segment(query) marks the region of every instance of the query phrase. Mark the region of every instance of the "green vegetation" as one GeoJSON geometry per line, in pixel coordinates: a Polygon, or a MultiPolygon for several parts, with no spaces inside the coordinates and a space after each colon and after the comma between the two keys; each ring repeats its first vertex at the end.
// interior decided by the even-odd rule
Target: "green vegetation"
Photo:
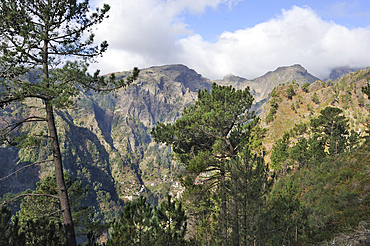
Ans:
{"type": "Polygon", "coordinates": [[[320,103],[319,98],[316,93],[316,91],[311,98],[311,99],[315,104],[319,104],[320,103]]]}
{"type": "Polygon", "coordinates": [[[91,32],[92,27],[102,22],[110,8],[107,4],[102,9],[98,9],[88,17],[90,11],[89,2],[65,1],[49,1],[43,4],[33,0],[21,1],[3,0],[0,11],[0,31],[2,38],[0,53],[0,78],[1,82],[0,103],[0,108],[29,99],[38,99],[37,106],[42,107],[43,113],[38,115],[29,114],[26,118],[14,120],[1,130],[0,141],[1,145],[5,144],[16,145],[26,148],[35,147],[40,147],[40,143],[47,137],[53,154],[52,159],[54,164],[58,195],[63,216],[63,227],[65,231],[67,245],[76,246],[75,233],[67,191],[63,174],[62,156],[59,144],[54,110],[69,108],[75,104],[74,98],[78,96],[81,89],[101,91],[109,91],[126,86],[136,79],[139,71],[135,70],[133,75],[127,80],[116,80],[114,75],[107,80],[102,77],[98,78],[98,71],[92,76],[87,73],[87,60],[98,56],[105,52],[108,46],[106,40],[99,46],[92,46],[95,37],[91,32]],[[27,136],[12,135],[22,124],[46,122],[48,133],[41,131],[37,135],[27,136]],[[77,61],[71,62],[67,58],[75,57],[77,61]],[[85,40],[86,34],[90,34],[85,40]]]}
{"type": "Polygon", "coordinates": [[[120,217],[120,221],[113,224],[112,238],[107,242],[107,246],[114,245],[185,245],[186,243],[184,238],[186,230],[186,222],[187,218],[183,209],[182,204],[176,201],[171,201],[171,196],[168,196],[167,201],[161,203],[160,207],[152,206],[146,202],[146,198],[142,197],[135,201],[126,204],[123,212],[120,217]]]}
{"type": "Polygon", "coordinates": [[[183,110],[182,117],[173,124],[167,124],[159,123],[152,131],[155,141],[164,143],[172,147],[174,152],[174,157],[184,165],[189,173],[185,178],[184,187],[189,188],[194,185],[194,177],[202,173],[210,172],[210,177],[204,186],[205,190],[213,189],[215,184],[220,191],[221,210],[219,219],[220,221],[220,228],[221,242],[226,242],[227,238],[227,218],[226,203],[227,197],[226,188],[227,177],[230,171],[227,167],[228,159],[237,160],[247,142],[251,133],[250,129],[257,123],[253,114],[247,112],[252,105],[253,99],[248,86],[244,91],[232,89],[232,87],[220,86],[213,84],[211,93],[206,90],[198,92],[198,100],[193,105],[183,110]]]}
{"type": "Polygon", "coordinates": [[[273,121],[275,115],[278,108],[278,102],[279,98],[275,91],[275,88],[274,88],[271,94],[272,99],[269,101],[270,105],[270,110],[268,114],[265,119],[265,121],[267,124],[273,121]]]}
{"type": "MultiPolygon", "coordinates": [[[[249,89],[239,91],[229,87],[214,85],[212,89],[198,91],[198,101],[193,102],[197,88],[189,91],[186,84],[169,85],[170,77],[178,78],[180,73],[167,68],[166,75],[158,75],[152,67],[152,72],[145,74],[136,85],[117,93],[117,99],[109,95],[102,96],[91,91],[78,91],[79,101],[69,96],[76,108],[60,107],[64,102],[56,97],[51,99],[64,167],[69,174],[64,174],[75,232],[80,243],[91,245],[154,245],[325,245],[346,234],[352,241],[341,245],[358,244],[358,237],[349,234],[368,230],[369,214],[369,142],[363,140],[368,114],[368,99],[359,88],[369,81],[369,73],[360,71],[346,77],[332,87],[319,81],[302,92],[294,81],[275,88],[270,94],[266,123],[259,120],[250,109],[253,98],[249,89]],[[161,94],[159,87],[168,90],[169,94],[161,94]],[[152,142],[153,137],[161,143],[152,142]],[[158,77],[158,81],[147,75],[158,77]]],[[[3,136],[4,142],[15,145],[21,142],[23,149],[5,145],[0,148],[0,189],[4,195],[1,206],[0,245],[65,245],[67,240],[54,166],[50,160],[53,156],[47,124],[25,122],[11,135],[3,136]]],[[[42,100],[33,98],[7,105],[0,111],[1,119],[12,124],[33,115],[44,117],[42,100]]],[[[31,82],[41,86],[42,70],[34,69],[35,79],[31,82]]],[[[130,72],[121,72],[116,77],[125,78],[130,72]]],[[[56,76],[59,70],[50,70],[51,77],[56,76]]],[[[24,82],[33,76],[29,77],[21,77],[24,82]]]]}
{"type": "Polygon", "coordinates": [[[308,92],[308,88],[310,84],[311,83],[304,83],[302,86],[302,90],[307,93],[308,92]]]}
{"type": "Polygon", "coordinates": [[[295,94],[294,89],[292,84],[290,84],[286,90],[286,92],[288,99],[292,99],[292,98],[295,94]]]}
{"type": "Polygon", "coordinates": [[[343,111],[337,108],[327,107],[321,111],[319,117],[310,119],[309,127],[301,124],[296,124],[291,132],[286,132],[282,138],[277,141],[273,148],[271,156],[271,166],[275,169],[283,170],[285,171],[293,166],[305,166],[310,165],[319,161],[326,156],[335,156],[339,154],[352,149],[357,146],[359,135],[353,131],[349,132],[348,120],[343,115],[343,111]]]}

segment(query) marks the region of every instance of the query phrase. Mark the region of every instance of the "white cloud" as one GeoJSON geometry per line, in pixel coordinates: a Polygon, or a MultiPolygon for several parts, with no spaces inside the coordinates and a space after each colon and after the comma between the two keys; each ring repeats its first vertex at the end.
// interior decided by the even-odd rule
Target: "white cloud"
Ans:
{"type": "Polygon", "coordinates": [[[349,29],[332,22],[323,21],[309,6],[304,8],[294,7],[289,10],[282,10],[282,14],[253,27],[233,32],[223,32],[214,43],[203,40],[200,34],[193,34],[181,17],[184,13],[201,14],[209,7],[215,8],[222,3],[231,5],[239,2],[234,0],[170,0],[166,1],[156,0],[108,0],[111,7],[110,18],[101,25],[96,33],[99,40],[107,39],[110,45],[107,53],[94,67],[100,67],[104,73],[132,69],[135,65],[144,68],[155,65],[182,63],[194,69],[203,75],[212,79],[220,78],[227,74],[231,73],[251,79],[261,75],[280,66],[300,64],[316,76],[323,78],[327,77],[330,70],[335,67],[342,66],[351,66],[355,67],[370,66],[370,28],[349,29]]]}

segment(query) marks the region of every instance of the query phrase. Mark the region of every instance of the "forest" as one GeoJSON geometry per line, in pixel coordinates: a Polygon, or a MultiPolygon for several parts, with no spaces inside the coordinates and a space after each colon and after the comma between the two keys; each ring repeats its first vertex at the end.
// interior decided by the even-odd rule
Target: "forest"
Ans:
{"type": "MultiPolygon", "coordinates": [[[[264,115],[258,115],[251,109],[255,100],[251,88],[239,89],[214,83],[209,88],[199,89],[195,101],[177,109],[178,118],[172,122],[157,121],[149,130],[136,117],[126,118],[127,124],[134,128],[137,138],[131,141],[143,145],[153,139],[153,144],[144,155],[143,147],[121,153],[115,148],[111,157],[100,144],[96,146],[92,135],[70,123],[72,117],[63,110],[77,110],[77,105],[88,105],[105,118],[109,117],[82,95],[108,95],[135,86],[141,72],[137,67],[122,76],[100,76],[99,71],[88,74],[88,64],[107,50],[108,42],[93,47],[93,28],[107,18],[110,6],[106,5],[91,12],[88,1],[53,0],[46,2],[27,0],[3,0],[0,9],[0,105],[1,109],[0,142],[3,168],[13,159],[8,149],[28,157],[25,165],[0,177],[0,181],[4,182],[17,175],[27,180],[27,169],[43,163],[50,163],[38,171],[45,173],[32,189],[3,195],[1,199],[0,245],[108,245],[329,245],[368,245],[370,241],[370,198],[369,121],[362,116],[370,96],[370,69],[355,72],[352,79],[363,84],[358,90],[345,80],[329,81],[320,87],[334,91],[329,103],[323,103],[321,92],[313,90],[314,84],[306,83],[301,86],[294,81],[276,87],[271,91],[264,115]],[[184,189],[180,195],[144,193],[126,201],[111,191],[119,185],[109,177],[111,169],[121,183],[128,182],[119,173],[133,169],[138,177],[147,177],[153,185],[156,179],[152,178],[155,168],[162,165],[168,174],[175,171],[174,162],[178,171],[176,179],[184,189]],[[286,103],[292,117],[300,117],[300,121],[294,121],[291,126],[279,123],[279,110],[283,110],[286,103]],[[152,152],[157,158],[146,166],[146,173],[141,173],[135,160],[152,152]],[[73,136],[81,144],[70,152],[65,152],[73,136]],[[270,137],[271,127],[284,127],[277,139],[270,137]],[[91,150],[82,158],[73,159],[78,151],[84,148],[91,150]],[[79,171],[71,172],[70,163],[76,161],[79,171]],[[361,107],[349,115],[344,110],[361,107]],[[274,142],[268,151],[266,141],[274,142]],[[355,104],[352,98],[361,93],[355,104]],[[303,108],[309,116],[303,119],[303,108]],[[98,161],[100,155],[109,157],[98,161]],[[92,167],[84,166],[86,159],[92,167]],[[88,195],[94,191],[94,200],[88,195]],[[367,130],[362,132],[359,123],[367,130]],[[353,121],[361,118],[361,123],[353,121]]],[[[111,120],[112,130],[123,140],[126,136],[117,129],[124,120],[115,118],[111,120]]],[[[89,119],[85,117],[77,122],[82,126],[89,119]]],[[[102,133],[108,143],[114,141],[102,133]]],[[[140,191],[145,183],[141,180],[140,191]]]]}

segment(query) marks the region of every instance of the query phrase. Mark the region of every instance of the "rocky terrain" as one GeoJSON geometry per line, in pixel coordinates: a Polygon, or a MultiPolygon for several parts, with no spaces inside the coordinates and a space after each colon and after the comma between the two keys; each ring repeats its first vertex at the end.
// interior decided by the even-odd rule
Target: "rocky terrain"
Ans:
{"type": "MultiPolygon", "coordinates": [[[[143,193],[149,197],[149,201],[156,204],[169,193],[175,196],[183,191],[177,179],[177,175],[185,170],[170,158],[170,148],[153,142],[150,133],[153,126],[158,122],[172,123],[181,116],[181,111],[196,100],[198,90],[210,89],[213,82],[224,85],[231,85],[241,90],[249,85],[256,100],[254,110],[261,112],[273,88],[279,85],[294,83],[296,95],[304,95],[299,87],[305,83],[312,83],[319,80],[299,65],[279,68],[253,80],[249,80],[233,75],[226,76],[221,80],[212,81],[183,65],[167,65],[142,69],[138,80],[127,88],[121,90],[114,94],[104,95],[93,93],[82,93],[74,108],[66,110],[58,110],[56,115],[58,132],[63,152],[64,167],[71,175],[90,187],[88,204],[93,205],[107,217],[114,216],[123,202],[143,193]]],[[[20,150],[13,147],[0,148],[0,176],[5,176],[21,167],[36,161],[47,160],[51,153],[46,141],[39,149],[20,150]]],[[[27,188],[34,189],[36,183],[39,179],[52,172],[52,163],[46,162],[26,169],[7,179],[0,181],[0,195],[10,192],[15,193],[23,191],[27,188]]],[[[11,106],[0,112],[1,125],[15,117],[22,118],[34,112],[36,107],[43,106],[40,101],[34,100],[11,106]]],[[[43,124],[32,125],[23,125],[22,131],[35,136],[47,128],[43,124]]],[[[314,83],[309,90],[318,92],[322,105],[330,103],[332,99],[324,103],[325,89],[332,91],[327,85],[315,87],[314,83]]],[[[360,84],[351,86],[352,104],[357,104],[356,98],[360,92],[360,84]],[[357,92],[352,91],[357,87],[357,92]]],[[[296,112],[288,113],[298,117],[308,117],[300,109],[296,112]]],[[[116,78],[123,78],[128,72],[116,72],[116,78]]],[[[308,99],[304,99],[302,108],[307,106],[308,99]]],[[[281,112],[276,117],[276,122],[284,123],[279,121],[281,112]]],[[[364,115],[362,108],[355,112],[364,115]]],[[[275,123],[267,126],[268,128],[275,127],[275,123]]],[[[337,100],[341,100],[340,91],[337,100]]],[[[264,110],[269,110],[268,103],[264,110]]],[[[315,109],[319,107],[310,103],[315,109]]]]}

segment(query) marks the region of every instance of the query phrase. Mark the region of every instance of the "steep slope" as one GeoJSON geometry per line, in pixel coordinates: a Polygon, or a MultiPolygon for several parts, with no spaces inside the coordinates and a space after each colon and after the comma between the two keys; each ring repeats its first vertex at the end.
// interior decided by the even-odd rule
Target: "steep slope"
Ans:
{"type": "MultiPolygon", "coordinates": [[[[114,95],[104,95],[93,93],[81,93],[74,109],[56,111],[56,119],[65,169],[84,184],[90,186],[90,193],[87,203],[96,207],[108,218],[115,217],[123,201],[143,193],[148,195],[151,202],[156,203],[170,192],[174,195],[181,190],[176,181],[176,175],[182,170],[169,158],[170,148],[152,142],[150,132],[152,127],[157,121],[166,122],[174,122],[181,114],[182,109],[192,103],[197,97],[198,89],[211,89],[211,81],[202,77],[194,71],[182,65],[173,65],[143,69],[137,81],[125,90],[120,90],[114,95]]],[[[33,162],[45,160],[51,155],[48,142],[44,140],[39,149],[19,150],[13,147],[0,148],[1,178],[18,169],[33,162]]],[[[26,169],[7,179],[0,181],[0,190],[2,195],[8,192],[16,193],[29,188],[34,189],[37,181],[53,171],[52,162],[46,162],[26,169]]],[[[21,119],[35,112],[42,112],[42,101],[31,100],[20,104],[10,106],[1,112],[0,128],[15,118],[21,119]]],[[[47,132],[44,123],[35,125],[24,125],[20,130],[31,135],[39,135],[41,131],[47,132]]],[[[118,78],[123,77],[128,73],[115,73],[118,78]]]]}
{"type": "Polygon", "coordinates": [[[356,71],[361,68],[356,68],[342,67],[338,67],[340,68],[336,68],[332,69],[332,70],[327,80],[329,80],[336,81],[340,79],[345,75],[356,71]]]}
{"type": "Polygon", "coordinates": [[[267,150],[271,150],[273,143],[282,137],[285,131],[289,131],[295,124],[308,122],[310,118],[318,115],[321,110],[328,106],[340,108],[344,110],[346,116],[349,120],[352,129],[356,131],[364,132],[366,120],[369,116],[370,102],[367,96],[362,93],[361,88],[367,84],[370,80],[370,69],[364,69],[345,75],[338,81],[333,84],[330,80],[326,82],[317,81],[309,86],[307,91],[303,90],[300,86],[294,83],[292,84],[278,86],[274,88],[273,95],[265,106],[261,116],[263,127],[268,128],[268,134],[265,140],[265,145],[267,150]],[[266,118],[272,110],[273,101],[275,104],[276,111],[273,115],[273,120],[267,124],[266,118]],[[294,95],[288,99],[287,91],[290,86],[294,89],[294,95]]]}
{"type": "Polygon", "coordinates": [[[300,65],[296,64],[291,66],[285,67],[280,67],[273,71],[268,72],[264,75],[260,77],[256,78],[252,80],[248,80],[234,75],[229,75],[225,76],[222,80],[216,80],[215,83],[223,85],[231,85],[238,89],[243,89],[248,86],[252,89],[256,102],[264,100],[272,90],[272,89],[280,84],[284,83],[288,83],[294,81],[300,85],[302,85],[305,83],[312,83],[319,79],[309,73],[300,65]]]}
{"type": "MultiPolygon", "coordinates": [[[[121,90],[114,94],[104,95],[93,93],[82,93],[74,109],[56,111],[56,117],[58,130],[65,167],[69,173],[90,187],[90,193],[87,203],[94,206],[108,218],[115,217],[124,201],[144,193],[149,197],[149,201],[157,203],[169,193],[175,195],[182,191],[177,179],[177,174],[183,171],[183,167],[171,160],[169,147],[153,143],[150,133],[151,129],[158,121],[172,123],[181,116],[182,109],[197,100],[197,90],[210,89],[213,82],[183,65],[167,65],[144,69],[140,72],[139,79],[126,89],[121,90]]],[[[268,97],[268,93],[278,84],[287,83],[294,80],[300,84],[318,80],[299,65],[279,68],[251,81],[235,76],[227,76],[221,81],[213,81],[222,84],[230,84],[240,89],[250,86],[257,97],[256,109],[261,107],[268,97]]],[[[48,143],[44,141],[40,148],[27,151],[14,148],[0,148],[1,178],[18,169],[33,162],[46,160],[51,155],[48,143]]],[[[53,171],[52,163],[46,162],[28,168],[5,180],[0,180],[0,195],[10,192],[14,193],[22,191],[28,188],[34,189],[37,181],[53,171]]],[[[0,126],[15,118],[20,119],[36,112],[43,112],[37,107],[42,107],[42,101],[34,100],[11,106],[0,112],[0,126]]],[[[22,131],[34,135],[47,130],[43,123],[36,125],[26,125],[22,127],[22,131]]],[[[119,72],[115,74],[117,78],[125,77],[128,72],[119,72]]]]}

